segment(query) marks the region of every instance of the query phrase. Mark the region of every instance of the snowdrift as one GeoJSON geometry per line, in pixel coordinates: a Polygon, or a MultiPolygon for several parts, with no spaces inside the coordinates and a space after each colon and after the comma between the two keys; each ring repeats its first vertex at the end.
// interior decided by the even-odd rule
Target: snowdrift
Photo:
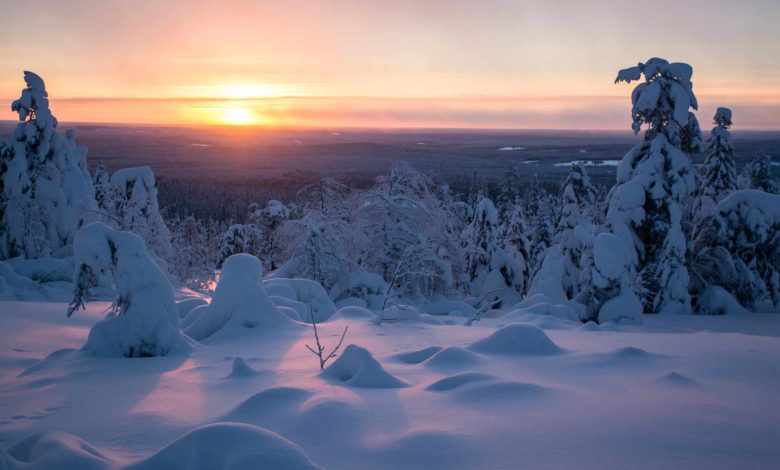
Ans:
{"type": "Polygon", "coordinates": [[[33,435],[5,452],[0,448],[0,468],[32,470],[48,470],[52,469],[107,470],[113,469],[134,470],[176,469],[181,470],[251,469],[310,470],[319,469],[299,446],[280,436],[265,429],[247,424],[229,423],[216,423],[197,428],[181,437],[151,456],[127,465],[75,436],[59,432],[49,432],[33,435]]]}
{"type": "Polygon", "coordinates": [[[342,354],[338,357],[334,363],[321,372],[322,376],[354,387],[369,388],[395,388],[406,387],[407,384],[388,373],[367,349],[354,345],[348,345],[342,354]]]}
{"type": "Polygon", "coordinates": [[[469,349],[475,352],[486,354],[501,354],[531,356],[538,356],[558,354],[564,352],[539,328],[531,325],[521,324],[512,324],[498,330],[489,336],[472,344],[469,349]]]}
{"type": "Polygon", "coordinates": [[[278,310],[266,293],[261,280],[262,274],[262,264],[256,257],[246,254],[236,254],[228,258],[223,265],[220,281],[215,291],[213,299],[209,305],[199,307],[190,312],[186,320],[187,324],[185,332],[194,339],[201,340],[211,337],[217,333],[226,334],[233,334],[260,327],[266,330],[273,330],[294,328],[296,323],[278,310]]]}

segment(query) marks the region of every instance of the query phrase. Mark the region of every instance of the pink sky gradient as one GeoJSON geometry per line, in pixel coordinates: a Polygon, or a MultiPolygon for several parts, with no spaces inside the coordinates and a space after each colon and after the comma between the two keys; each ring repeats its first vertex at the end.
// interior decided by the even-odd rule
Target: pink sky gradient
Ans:
{"type": "MultiPolygon", "coordinates": [[[[612,84],[616,71],[653,56],[691,63],[700,104],[699,119],[706,128],[716,106],[732,107],[737,129],[780,129],[780,8],[775,1],[659,1],[641,6],[623,1],[370,1],[177,1],[55,0],[13,3],[4,7],[5,24],[0,33],[0,99],[10,103],[22,88],[22,70],[33,70],[46,79],[54,110],[61,121],[128,122],[179,124],[219,123],[236,114],[252,117],[249,123],[272,126],[308,126],[628,129],[631,86],[612,84]]],[[[0,119],[14,119],[10,111],[0,119]]]]}

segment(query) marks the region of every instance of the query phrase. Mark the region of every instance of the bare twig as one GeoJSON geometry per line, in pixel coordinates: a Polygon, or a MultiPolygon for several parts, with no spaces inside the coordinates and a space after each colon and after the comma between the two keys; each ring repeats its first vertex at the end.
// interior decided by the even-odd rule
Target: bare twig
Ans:
{"type": "Polygon", "coordinates": [[[348,324],[345,328],[338,343],[329,354],[325,354],[325,347],[321,345],[318,333],[316,321],[311,306],[311,297],[309,303],[309,308],[316,344],[316,350],[307,344],[305,346],[308,350],[318,357],[319,361],[320,369],[324,369],[324,365],[332,358],[336,357],[336,353],[340,348],[343,342],[348,329],[348,324]]]}
{"type": "MultiPolygon", "coordinates": [[[[475,315],[470,318],[465,322],[465,326],[471,326],[474,321],[479,321],[482,315],[488,311],[492,309],[497,305],[501,303],[501,299],[496,299],[491,302],[485,304],[479,308],[475,315]]],[[[504,289],[495,289],[497,290],[490,291],[484,294],[483,298],[489,295],[504,289]]]]}

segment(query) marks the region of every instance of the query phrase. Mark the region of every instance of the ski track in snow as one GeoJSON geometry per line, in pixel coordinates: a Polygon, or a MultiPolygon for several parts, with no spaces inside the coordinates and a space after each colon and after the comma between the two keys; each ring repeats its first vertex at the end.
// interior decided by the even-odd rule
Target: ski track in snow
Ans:
{"type": "Polygon", "coordinates": [[[305,344],[314,344],[310,329],[252,331],[199,345],[187,355],[141,359],[98,358],[79,351],[91,326],[109,305],[97,302],[68,320],[63,303],[0,301],[0,445],[8,451],[33,434],[50,430],[68,434],[46,437],[66,449],[93,449],[77,454],[81,465],[94,461],[110,467],[149,468],[190,458],[195,447],[218,443],[227,460],[246,451],[279,453],[279,468],[362,468],[755,468],[780,462],[777,396],[780,385],[780,317],[760,314],[707,317],[645,316],[643,326],[599,326],[560,321],[550,330],[531,315],[482,320],[467,328],[459,317],[455,325],[410,321],[375,325],[370,319],[338,315],[319,325],[321,340],[328,347],[336,343],[345,325],[350,325],[344,345],[355,345],[341,363],[323,374],[305,344]],[[361,386],[349,385],[356,376],[361,386]]]}

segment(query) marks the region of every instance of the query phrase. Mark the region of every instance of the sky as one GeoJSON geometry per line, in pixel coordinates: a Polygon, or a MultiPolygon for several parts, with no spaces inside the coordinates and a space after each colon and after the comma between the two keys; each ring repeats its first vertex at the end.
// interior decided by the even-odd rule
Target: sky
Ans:
{"type": "MultiPolygon", "coordinates": [[[[780,4],[777,0],[717,1],[702,0],[637,2],[610,0],[482,0],[478,1],[396,0],[223,1],[0,0],[0,101],[11,102],[23,87],[22,70],[32,70],[45,78],[53,110],[61,122],[99,122],[258,125],[273,127],[437,127],[546,129],[630,129],[630,85],[613,83],[617,70],[655,56],[692,64],[694,88],[700,101],[699,119],[706,128],[717,105],[733,108],[736,129],[780,129],[780,4]]],[[[8,107],[0,119],[15,119],[8,107]]]]}

